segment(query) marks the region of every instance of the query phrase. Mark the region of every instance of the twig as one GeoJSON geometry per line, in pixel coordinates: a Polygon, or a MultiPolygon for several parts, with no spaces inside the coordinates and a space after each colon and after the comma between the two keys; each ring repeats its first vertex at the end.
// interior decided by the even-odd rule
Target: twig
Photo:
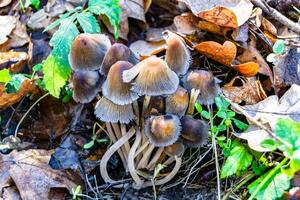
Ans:
{"type": "Polygon", "coordinates": [[[278,21],[282,24],[286,26],[296,33],[300,34],[300,25],[292,21],[280,13],[280,12],[273,8],[268,5],[265,1],[261,0],[251,0],[251,2],[255,5],[260,8],[269,15],[276,19],[278,21]]]}

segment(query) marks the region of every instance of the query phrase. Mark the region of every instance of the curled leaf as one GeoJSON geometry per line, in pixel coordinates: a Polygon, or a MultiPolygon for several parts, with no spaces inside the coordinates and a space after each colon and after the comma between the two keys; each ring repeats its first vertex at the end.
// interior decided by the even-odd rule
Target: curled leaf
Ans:
{"type": "Polygon", "coordinates": [[[243,75],[247,77],[255,76],[258,73],[259,69],[259,65],[257,63],[253,62],[249,62],[241,64],[237,65],[233,65],[232,67],[234,67],[232,68],[238,71],[243,75]]]}

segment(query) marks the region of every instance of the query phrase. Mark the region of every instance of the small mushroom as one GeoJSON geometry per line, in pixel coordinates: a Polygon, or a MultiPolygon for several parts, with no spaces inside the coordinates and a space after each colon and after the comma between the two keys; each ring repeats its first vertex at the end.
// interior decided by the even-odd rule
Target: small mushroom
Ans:
{"type": "Polygon", "coordinates": [[[133,120],[135,116],[133,112],[133,109],[131,104],[123,105],[114,104],[114,103],[105,97],[102,97],[97,103],[95,107],[95,113],[96,117],[100,119],[101,121],[108,122],[116,123],[118,122],[127,124],[132,120],[133,120]]]}
{"type": "Polygon", "coordinates": [[[100,71],[101,74],[106,76],[108,73],[112,65],[116,63],[118,61],[127,61],[132,64],[135,65],[137,64],[139,60],[135,57],[134,53],[126,46],[120,43],[116,43],[111,46],[108,49],[106,53],[101,66],[100,71]]]}
{"type": "Polygon", "coordinates": [[[173,156],[177,155],[178,156],[182,156],[185,150],[185,147],[181,140],[179,140],[177,141],[173,144],[165,147],[164,150],[165,153],[169,156],[173,156]]]}
{"type": "Polygon", "coordinates": [[[196,101],[200,103],[200,104],[209,105],[213,104],[214,100],[215,97],[218,96],[221,92],[220,86],[218,85],[219,81],[218,79],[214,78],[213,74],[210,72],[203,70],[192,70],[194,71],[189,72],[184,81],[184,87],[190,91],[191,91],[190,103],[189,105],[188,114],[193,114],[194,109],[194,105],[196,101]]]}
{"type": "Polygon", "coordinates": [[[74,72],[71,81],[73,89],[73,99],[77,102],[84,103],[88,103],[92,101],[96,96],[101,89],[101,85],[103,81],[103,77],[96,71],[92,71],[80,70],[74,72]]]}
{"type": "Polygon", "coordinates": [[[157,96],[161,95],[170,94],[174,93],[177,89],[179,84],[179,79],[175,72],[170,69],[165,61],[155,56],[152,56],[142,61],[130,69],[123,72],[123,82],[129,82],[133,81],[131,90],[141,95],[157,96]]]}
{"type": "Polygon", "coordinates": [[[148,138],[151,144],[152,144],[157,147],[161,147],[170,145],[176,142],[180,135],[181,127],[179,118],[175,115],[161,115],[159,116],[152,116],[148,119],[146,120],[145,127],[145,134],[148,138]]]}
{"type": "Polygon", "coordinates": [[[189,104],[189,95],[187,91],[187,90],[182,87],[179,86],[175,93],[170,95],[166,97],[166,113],[168,114],[172,114],[177,115],[180,117],[181,117],[185,114],[189,104]]]}
{"type": "Polygon", "coordinates": [[[103,59],[107,50],[111,45],[109,38],[105,35],[103,34],[96,34],[82,33],[76,37],[72,43],[70,52],[69,57],[69,62],[73,70],[96,70],[100,69],[103,59]]]}
{"type": "Polygon", "coordinates": [[[103,96],[104,96],[115,104],[122,105],[130,104],[132,103],[140,97],[137,94],[130,90],[132,84],[128,83],[124,83],[122,79],[122,74],[124,70],[126,70],[130,69],[133,65],[130,63],[126,61],[119,61],[112,65],[108,73],[106,81],[104,82],[102,86],[102,90],[103,96]]]}
{"type": "Polygon", "coordinates": [[[165,59],[169,67],[179,75],[185,75],[187,72],[189,68],[191,61],[191,59],[190,52],[185,43],[183,39],[178,35],[177,34],[170,31],[166,31],[162,33],[166,41],[167,46],[166,51],[165,59]]]}
{"type": "Polygon", "coordinates": [[[183,139],[183,143],[190,147],[196,148],[201,146],[207,143],[208,138],[209,134],[209,126],[205,121],[197,119],[195,119],[191,116],[189,115],[187,115],[181,118],[181,124],[182,128],[181,132],[181,136],[183,139]]]}

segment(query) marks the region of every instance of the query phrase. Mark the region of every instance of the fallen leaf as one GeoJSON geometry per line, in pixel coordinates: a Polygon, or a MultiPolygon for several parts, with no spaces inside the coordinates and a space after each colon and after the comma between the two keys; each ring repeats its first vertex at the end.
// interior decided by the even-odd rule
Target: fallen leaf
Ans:
{"type": "Polygon", "coordinates": [[[165,45],[165,41],[155,42],[148,42],[141,40],[139,40],[131,44],[129,48],[130,48],[137,58],[140,58],[144,56],[149,56],[154,52],[161,49],[162,47],[163,49],[165,45]]]}
{"type": "Polygon", "coordinates": [[[262,27],[261,27],[263,31],[266,31],[275,36],[277,36],[277,30],[275,26],[268,20],[265,18],[263,18],[262,21],[262,27]]]}
{"type": "MultiPolygon", "coordinates": [[[[0,172],[2,172],[0,176],[2,176],[3,172],[8,176],[9,181],[13,182],[16,186],[19,192],[22,199],[36,199],[37,196],[40,199],[49,199],[50,191],[51,188],[65,188],[71,193],[73,188],[82,183],[78,177],[73,174],[64,171],[56,170],[52,169],[48,164],[50,157],[51,151],[41,150],[28,150],[26,151],[14,151],[7,155],[0,155],[0,160],[6,165],[0,165],[0,172]]],[[[0,188],[2,191],[3,187],[0,188]]]]}
{"type": "Polygon", "coordinates": [[[10,36],[10,39],[8,40],[9,46],[13,48],[20,47],[28,43],[30,39],[27,33],[26,26],[23,24],[18,20],[15,28],[12,32],[10,36]]]}
{"type": "Polygon", "coordinates": [[[175,26],[177,30],[177,32],[184,34],[193,34],[199,29],[197,26],[200,19],[196,17],[196,16],[191,13],[184,13],[180,15],[174,17],[173,21],[175,26]]]}
{"type": "Polygon", "coordinates": [[[246,78],[237,76],[232,79],[229,83],[225,84],[222,88],[222,90],[225,96],[234,102],[239,104],[243,102],[245,102],[246,105],[250,105],[255,104],[261,101],[266,98],[265,92],[263,90],[261,86],[261,83],[254,77],[250,78],[246,78]]]}
{"type": "Polygon", "coordinates": [[[228,31],[232,30],[231,28],[223,27],[220,26],[210,22],[203,20],[202,20],[198,22],[197,27],[201,30],[213,33],[219,35],[226,36],[228,32],[228,31]]]}
{"type": "Polygon", "coordinates": [[[13,186],[11,187],[9,187],[3,188],[3,195],[2,193],[3,200],[22,200],[18,190],[17,187],[13,186]]]}
{"type": "MultiPolygon", "coordinates": [[[[235,41],[245,43],[247,42],[249,38],[248,34],[249,32],[249,27],[248,23],[246,23],[244,24],[237,29],[234,29],[232,35],[232,37],[235,41]]],[[[247,48],[246,44],[245,47],[246,48],[247,48]]]]}
{"type": "Polygon", "coordinates": [[[0,85],[0,110],[2,110],[18,102],[25,96],[30,93],[34,93],[37,91],[37,87],[33,84],[32,85],[31,80],[27,79],[28,80],[24,80],[18,92],[16,93],[11,93],[9,94],[5,92],[5,87],[2,85],[0,85]]]}
{"type": "Polygon", "coordinates": [[[9,68],[10,72],[15,73],[20,72],[27,62],[28,58],[28,57],[27,53],[23,52],[16,52],[12,50],[8,52],[0,52],[0,66],[10,67],[9,68]]]}
{"type": "Polygon", "coordinates": [[[145,17],[144,1],[142,0],[120,0],[119,5],[120,3],[120,7],[124,8],[126,13],[128,17],[139,20],[145,22],[146,22],[145,17]]]}
{"type": "Polygon", "coordinates": [[[4,44],[8,39],[7,36],[9,36],[14,28],[16,27],[17,19],[13,16],[0,16],[0,31],[1,29],[0,36],[0,45],[4,44]]]}
{"type": "Polygon", "coordinates": [[[166,27],[160,28],[149,28],[146,33],[146,41],[151,42],[159,42],[164,40],[163,35],[162,33],[167,30],[174,31],[176,31],[176,27],[172,24],[172,25],[166,27]]]}
{"type": "Polygon", "coordinates": [[[259,68],[259,65],[257,63],[253,62],[248,62],[246,63],[245,63],[237,65],[232,65],[233,69],[237,70],[239,72],[243,75],[247,77],[255,76],[258,72],[259,68]]]}
{"type": "Polygon", "coordinates": [[[29,19],[27,23],[28,26],[33,29],[43,29],[50,25],[51,21],[51,16],[47,13],[46,13],[44,9],[41,9],[33,14],[29,19]]]}
{"type": "Polygon", "coordinates": [[[194,48],[195,50],[211,59],[216,61],[227,66],[231,66],[232,63],[236,56],[237,50],[237,48],[235,44],[229,41],[225,41],[222,45],[216,42],[212,41],[204,41],[206,42],[202,42],[194,46],[194,48]]]}
{"type": "Polygon", "coordinates": [[[0,0],[0,8],[4,7],[10,4],[12,0],[0,0]]]}
{"type": "Polygon", "coordinates": [[[42,63],[43,59],[44,61],[50,53],[52,49],[51,48],[49,45],[49,43],[43,39],[31,39],[31,41],[29,44],[28,50],[29,60],[29,65],[32,66],[36,65],[37,64],[42,63]]]}

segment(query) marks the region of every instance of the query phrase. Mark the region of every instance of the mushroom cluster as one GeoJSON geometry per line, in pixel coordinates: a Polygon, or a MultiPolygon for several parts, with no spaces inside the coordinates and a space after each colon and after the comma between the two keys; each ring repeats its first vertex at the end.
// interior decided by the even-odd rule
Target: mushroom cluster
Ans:
{"type": "Polygon", "coordinates": [[[95,107],[95,116],[104,123],[109,137],[113,143],[108,149],[102,158],[100,165],[100,173],[106,183],[116,183],[109,175],[107,169],[108,161],[114,153],[118,153],[125,169],[129,172],[134,182],[134,187],[138,189],[154,184],[150,181],[151,173],[159,162],[174,167],[171,171],[155,180],[155,185],[165,184],[176,175],[181,165],[181,159],[186,147],[198,148],[207,142],[209,128],[207,122],[192,117],[195,102],[208,105],[213,103],[214,97],[220,93],[218,82],[210,72],[203,70],[190,70],[191,57],[190,51],[182,37],[170,31],[165,31],[163,34],[166,41],[166,53],[164,57],[151,56],[143,60],[139,61],[128,47],[119,43],[111,44],[108,38],[102,34],[81,34],[73,41],[69,57],[69,61],[74,73],[71,82],[73,86],[73,97],[75,101],[82,103],[91,102],[96,96],[100,97],[95,107]]]}

